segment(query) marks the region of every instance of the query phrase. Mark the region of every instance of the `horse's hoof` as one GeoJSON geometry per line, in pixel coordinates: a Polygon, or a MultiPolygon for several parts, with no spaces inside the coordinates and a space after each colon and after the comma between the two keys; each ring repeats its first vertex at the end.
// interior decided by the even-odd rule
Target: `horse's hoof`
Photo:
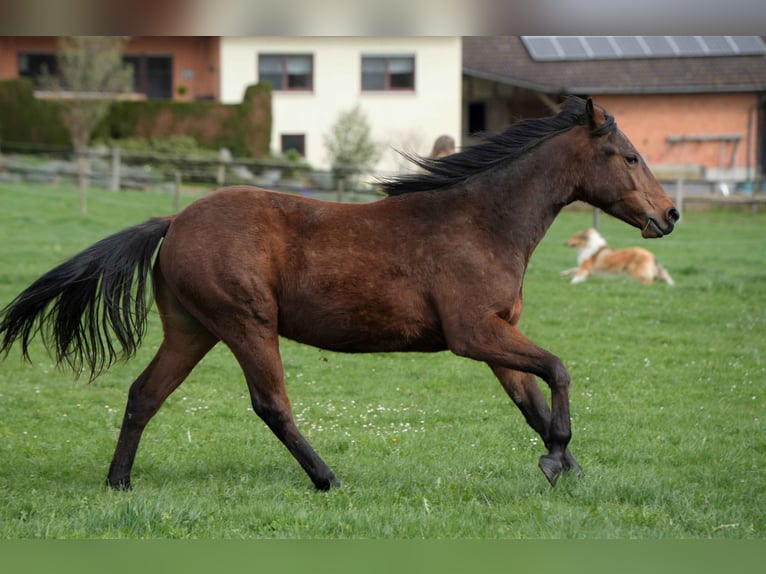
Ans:
{"type": "Polygon", "coordinates": [[[564,455],[564,467],[566,472],[571,472],[578,476],[583,476],[583,471],[581,467],[571,453],[567,450],[564,455]]]}
{"type": "Polygon", "coordinates": [[[332,474],[329,478],[327,478],[316,480],[314,482],[316,488],[321,491],[328,491],[333,488],[338,488],[341,486],[341,482],[332,474]]]}
{"type": "Polygon", "coordinates": [[[106,480],[106,485],[110,488],[114,490],[126,491],[130,491],[132,488],[129,478],[114,481],[108,477],[106,480]]]}
{"type": "Polygon", "coordinates": [[[547,479],[551,486],[555,486],[558,478],[564,469],[562,464],[560,458],[549,454],[541,456],[539,460],[539,466],[547,479]]]}

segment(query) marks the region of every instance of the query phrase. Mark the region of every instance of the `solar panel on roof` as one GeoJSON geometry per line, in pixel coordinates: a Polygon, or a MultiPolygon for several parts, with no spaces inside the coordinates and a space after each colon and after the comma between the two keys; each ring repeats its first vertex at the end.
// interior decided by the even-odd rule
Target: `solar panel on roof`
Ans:
{"type": "Polygon", "coordinates": [[[565,37],[561,36],[556,39],[561,51],[567,59],[578,59],[588,57],[589,54],[580,38],[576,36],[565,37]]]}
{"type": "Polygon", "coordinates": [[[729,41],[726,36],[701,36],[700,39],[703,44],[706,48],[708,54],[713,55],[731,55],[736,53],[733,46],[729,41]]]}
{"type": "Polygon", "coordinates": [[[614,58],[618,57],[615,47],[609,37],[605,36],[585,36],[583,39],[590,49],[593,58],[614,58]]]}
{"type": "Polygon", "coordinates": [[[523,37],[523,41],[533,59],[538,60],[561,59],[561,57],[552,37],[539,36],[541,37],[523,37]]]}
{"type": "Polygon", "coordinates": [[[630,57],[642,57],[647,55],[642,46],[637,36],[615,36],[614,40],[617,45],[618,50],[621,57],[629,58],[630,57]]]}
{"type": "Polygon", "coordinates": [[[762,54],[766,53],[766,46],[763,41],[759,36],[729,36],[728,38],[732,41],[738,54],[762,54]]]}
{"type": "Polygon", "coordinates": [[[766,54],[766,45],[760,36],[521,36],[522,40],[533,60],[540,61],[561,61],[572,60],[686,57],[751,55],[766,54]]]}
{"type": "Polygon", "coordinates": [[[665,36],[644,36],[643,40],[649,51],[649,54],[654,57],[671,57],[677,54],[673,46],[665,36]]]}
{"type": "Polygon", "coordinates": [[[670,40],[678,49],[678,55],[691,56],[701,56],[705,55],[705,50],[704,48],[696,36],[671,36],[670,40]]]}

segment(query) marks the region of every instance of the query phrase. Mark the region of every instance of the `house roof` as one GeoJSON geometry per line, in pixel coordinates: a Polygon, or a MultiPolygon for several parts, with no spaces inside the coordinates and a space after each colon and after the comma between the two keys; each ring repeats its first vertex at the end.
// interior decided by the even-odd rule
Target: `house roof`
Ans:
{"type": "Polygon", "coordinates": [[[549,94],[569,93],[594,95],[607,94],[690,93],[766,91],[766,55],[760,54],[727,56],[597,59],[538,61],[533,59],[519,36],[463,37],[463,74],[549,94]]]}

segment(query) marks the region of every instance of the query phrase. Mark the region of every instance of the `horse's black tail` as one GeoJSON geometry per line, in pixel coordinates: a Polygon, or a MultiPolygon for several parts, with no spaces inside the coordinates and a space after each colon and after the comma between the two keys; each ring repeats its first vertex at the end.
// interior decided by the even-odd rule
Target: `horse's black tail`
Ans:
{"type": "Polygon", "coordinates": [[[119,358],[128,358],[135,353],[145,332],[148,309],[147,285],[154,253],[170,224],[172,218],[153,218],[142,224],[129,228],[103,239],[40,277],[0,312],[0,354],[7,354],[16,340],[21,341],[23,355],[28,361],[30,342],[39,331],[46,346],[55,353],[57,364],[66,363],[79,374],[87,367],[91,381],[119,358]],[[114,338],[123,351],[119,354],[114,338]]]}

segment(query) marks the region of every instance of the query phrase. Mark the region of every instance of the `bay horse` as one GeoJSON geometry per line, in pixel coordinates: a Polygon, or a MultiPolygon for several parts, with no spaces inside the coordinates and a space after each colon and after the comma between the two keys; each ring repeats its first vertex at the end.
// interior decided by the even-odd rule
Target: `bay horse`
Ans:
{"type": "Polygon", "coordinates": [[[37,279],[0,312],[0,351],[6,354],[18,339],[27,361],[31,339],[39,332],[58,362],[96,377],[115,361],[133,356],[146,329],[150,285],[163,327],[163,339],[153,359],[132,384],[107,482],[111,487],[128,489],[140,439],[148,422],[207,352],[220,341],[229,347],[244,372],[254,410],[291,453],[319,490],[326,490],[341,483],[296,427],[285,387],[279,348],[279,336],[324,349],[343,352],[446,351],[486,363],[548,449],[538,464],[552,486],[563,472],[582,470],[570,452],[569,374],[559,358],[525,337],[517,326],[522,310],[522,283],[530,256],[563,206],[582,200],[638,228],[645,239],[670,234],[680,215],[614,118],[590,100],[571,97],[554,116],[519,121],[500,134],[487,136],[479,144],[439,159],[413,158],[421,171],[380,181],[386,197],[366,204],[341,204],[243,186],[224,188],[199,199],[174,216],[154,218],[101,240],[37,279]],[[540,377],[551,389],[550,408],[534,377],[540,377]]]}

